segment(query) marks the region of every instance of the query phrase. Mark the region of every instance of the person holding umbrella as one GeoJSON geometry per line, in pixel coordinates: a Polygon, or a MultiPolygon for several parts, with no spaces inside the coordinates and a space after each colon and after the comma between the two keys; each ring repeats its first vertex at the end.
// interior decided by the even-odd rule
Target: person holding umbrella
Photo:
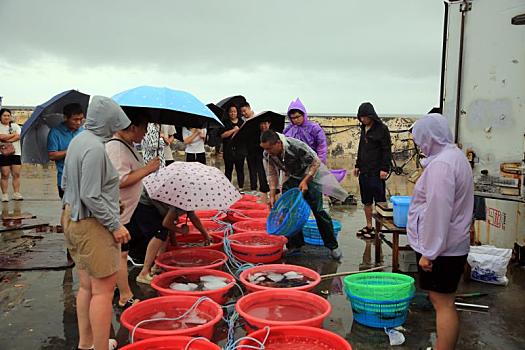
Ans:
{"type": "MultiPolygon", "coordinates": [[[[130,226],[130,219],[138,204],[142,188],[142,179],[148,175],[158,170],[161,162],[157,156],[144,165],[141,155],[134,148],[134,143],[140,143],[144,137],[148,124],[148,116],[144,114],[137,114],[130,116],[131,124],[123,130],[117,131],[113,138],[106,143],[106,151],[113,165],[117,170],[119,174],[120,200],[123,208],[120,217],[120,223],[124,225],[132,235],[132,229],[130,226]]],[[[127,243],[121,245],[121,252],[120,267],[117,277],[117,285],[119,292],[119,298],[118,305],[123,308],[130,306],[139,301],[134,298],[128,280],[128,273],[127,262],[130,245],[127,243]]]]}
{"type": "Polygon", "coordinates": [[[211,237],[194,211],[185,211],[176,207],[150,198],[146,190],[144,190],[140,199],[139,204],[133,215],[132,222],[132,236],[142,235],[148,240],[143,267],[136,278],[137,283],[150,284],[153,277],[152,268],[157,255],[164,250],[169,236],[172,243],[176,242],[176,234],[188,234],[188,229],[187,225],[181,225],[177,224],[181,215],[186,214],[188,219],[202,235],[207,246],[211,243],[211,237]]]}
{"type": "MultiPolygon", "coordinates": [[[[260,149],[258,137],[253,139],[242,140],[246,143],[247,155],[247,159],[250,181],[250,187],[251,191],[255,191],[259,190],[266,197],[269,189],[264,170],[261,147],[260,149]]],[[[245,122],[255,117],[255,113],[248,102],[244,102],[241,106],[241,112],[245,122]]]]}
{"type": "Polygon", "coordinates": [[[148,245],[143,269],[136,279],[141,283],[149,283],[151,279],[151,269],[154,260],[167,238],[169,231],[183,233],[187,233],[187,228],[177,225],[179,215],[185,212],[188,218],[201,233],[206,241],[210,241],[210,236],[201,223],[194,211],[210,209],[225,210],[241,198],[240,194],[219,169],[196,162],[175,162],[168,167],[162,168],[157,172],[148,176],[144,180],[145,191],[131,221],[135,222],[142,234],[151,239],[148,245]]]}
{"type": "MultiPolygon", "coordinates": [[[[107,349],[112,315],[112,302],[116,281],[116,276],[120,266],[120,245],[128,242],[130,238],[129,232],[120,222],[119,197],[119,176],[106,152],[104,143],[118,131],[129,127],[130,121],[121,108],[111,99],[100,96],[94,96],[88,108],[85,130],[71,141],[65,160],[62,187],[64,191],[62,221],[66,244],[75,263],[80,285],[76,301],[76,305],[79,333],[78,349],[107,349]]],[[[109,343],[111,349],[117,348],[114,340],[109,343]]]]}
{"type": "Polygon", "coordinates": [[[232,105],[227,108],[228,118],[224,123],[224,127],[221,131],[221,137],[223,141],[223,155],[225,166],[225,175],[231,182],[234,168],[235,167],[238,188],[242,190],[244,186],[244,164],[247,152],[244,144],[233,144],[233,138],[240,129],[244,122],[240,117],[236,105],[232,105]]]}
{"type": "Polygon", "coordinates": [[[57,181],[59,197],[62,199],[64,193],[61,186],[64,162],[67,152],[67,148],[74,137],[84,130],[82,126],[85,116],[82,107],[79,103],[69,103],[63,109],[64,121],[60,124],[50,130],[47,139],[47,147],[49,160],[55,161],[57,172],[57,181]]]}

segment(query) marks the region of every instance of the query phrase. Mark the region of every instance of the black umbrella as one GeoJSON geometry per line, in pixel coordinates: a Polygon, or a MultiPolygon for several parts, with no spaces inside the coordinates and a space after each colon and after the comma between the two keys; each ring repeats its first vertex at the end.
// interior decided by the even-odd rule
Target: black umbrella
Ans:
{"type": "Polygon", "coordinates": [[[270,122],[270,129],[271,129],[277,132],[281,132],[284,130],[285,122],[285,116],[281,114],[271,111],[266,111],[260,113],[253,117],[245,121],[238,132],[232,139],[233,142],[253,142],[253,140],[259,140],[260,134],[259,124],[266,121],[270,122]]]}
{"type": "Polygon", "coordinates": [[[237,95],[235,96],[231,96],[224,99],[217,103],[216,105],[221,108],[227,111],[228,108],[233,105],[237,107],[238,108],[240,108],[241,104],[246,103],[247,101],[245,97],[241,95],[237,95]]]}

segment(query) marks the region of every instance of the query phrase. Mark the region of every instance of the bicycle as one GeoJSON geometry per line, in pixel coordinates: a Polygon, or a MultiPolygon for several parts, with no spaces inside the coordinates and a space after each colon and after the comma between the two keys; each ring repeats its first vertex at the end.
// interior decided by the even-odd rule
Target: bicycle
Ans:
{"type": "Polygon", "coordinates": [[[417,147],[412,139],[402,139],[401,142],[407,143],[408,146],[411,142],[413,146],[412,148],[406,148],[400,151],[396,151],[392,152],[392,157],[390,170],[388,175],[387,180],[391,177],[392,173],[398,176],[405,176],[409,175],[414,172],[409,172],[405,170],[405,167],[413,161],[415,161],[416,165],[416,171],[423,168],[420,161],[423,156],[421,154],[418,147],[417,147]],[[407,158],[402,164],[398,165],[396,158],[400,158],[399,155],[406,154],[410,154],[407,158]]]}

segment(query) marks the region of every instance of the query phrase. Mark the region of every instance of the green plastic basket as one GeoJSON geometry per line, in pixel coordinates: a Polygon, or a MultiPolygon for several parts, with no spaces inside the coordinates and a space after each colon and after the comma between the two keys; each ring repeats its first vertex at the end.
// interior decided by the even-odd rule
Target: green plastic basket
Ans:
{"type": "Polygon", "coordinates": [[[395,301],[413,297],[415,290],[415,282],[413,278],[402,274],[383,272],[372,272],[368,273],[361,273],[347,276],[343,279],[346,291],[351,295],[364,299],[380,301],[395,301]]]}

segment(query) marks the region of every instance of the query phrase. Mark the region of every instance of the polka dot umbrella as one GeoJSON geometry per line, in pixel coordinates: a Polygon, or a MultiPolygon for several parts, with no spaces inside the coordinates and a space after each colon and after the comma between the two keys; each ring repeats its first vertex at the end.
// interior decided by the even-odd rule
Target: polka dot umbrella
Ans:
{"type": "Polygon", "coordinates": [[[146,177],[143,182],[150,198],[163,202],[186,211],[213,209],[224,210],[240,199],[241,195],[218,168],[207,166],[197,162],[175,162],[146,177]]]}

